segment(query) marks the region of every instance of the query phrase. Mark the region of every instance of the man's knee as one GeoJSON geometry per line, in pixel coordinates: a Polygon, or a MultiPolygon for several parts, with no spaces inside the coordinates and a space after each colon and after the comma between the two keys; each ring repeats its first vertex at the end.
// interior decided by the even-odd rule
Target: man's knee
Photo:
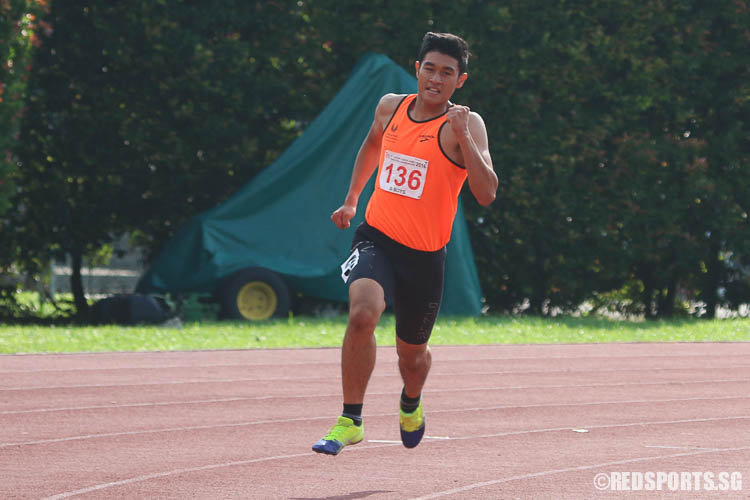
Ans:
{"type": "Polygon", "coordinates": [[[360,304],[350,306],[349,319],[349,326],[354,330],[358,332],[371,332],[375,330],[382,311],[370,304],[360,304]]]}
{"type": "Polygon", "coordinates": [[[416,345],[407,343],[397,338],[397,352],[399,359],[403,362],[410,364],[416,364],[424,362],[431,357],[429,346],[425,344],[416,345]]]}
{"type": "Polygon", "coordinates": [[[352,283],[350,290],[349,327],[357,332],[372,332],[376,327],[380,317],[385,308],[384,292],[381,286],[375,281],[367,279],[362,279],[352,283]]]}

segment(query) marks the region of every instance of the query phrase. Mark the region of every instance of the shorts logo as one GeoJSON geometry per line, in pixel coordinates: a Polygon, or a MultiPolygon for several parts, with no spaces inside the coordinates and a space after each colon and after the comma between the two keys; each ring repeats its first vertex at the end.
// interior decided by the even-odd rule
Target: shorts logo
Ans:
{"type": "Polygon", "coordinates": [[[428,310],[424,313],[422,324],[417,334],[417,338],[418,342],[423,343],[427,342],[431,334],[432,327],[433,327],[437,316],[440,304],[436,302],[428,303],[428,310]]]}
{"type": "Polygon", "coordinates": [[[347,283],[350,276],[351,272],[356,266],[359,260],[359,250],[355,248],[348,259],[341,265],[341,276],[344,283],[347,283]]]}

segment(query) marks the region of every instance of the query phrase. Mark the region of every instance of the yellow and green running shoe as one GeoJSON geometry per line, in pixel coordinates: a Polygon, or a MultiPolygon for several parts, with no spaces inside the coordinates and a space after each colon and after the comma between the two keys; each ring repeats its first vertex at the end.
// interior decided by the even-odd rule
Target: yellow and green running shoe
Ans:
{"type": "Polygon", "coordinates": [[[413,448],[417,446],[423,437],[425,430],[425,419],[423,409],[421,400],[416,410],[410,413],[406,413],[400,409],[400,432],[403,445],[408,448],[413,448]]]}
{"type": "Polygon", "coordinates": [[[356,444],[362,441],[364,436],[364,424],[358,426],[354,425],[353,420],[347,417],[339,416],[337,422],[331,429],[328,434],[318,441],[312,446],[312,450],[318,453],[333,455],[339,454],[344,447],[348,445],[356,444]]]}

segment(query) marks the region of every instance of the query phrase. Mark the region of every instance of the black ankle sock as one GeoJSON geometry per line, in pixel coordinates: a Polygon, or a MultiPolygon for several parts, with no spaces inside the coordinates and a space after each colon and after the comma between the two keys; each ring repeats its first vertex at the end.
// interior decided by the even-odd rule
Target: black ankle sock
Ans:
{"type": "Polygon", "coordinates": [[[348,404],[344,403],[342,416],[352,419],[355,425],[360,426],[362,423],[362,418],[361,416],[362,412],[363,404],[348,404]]]}
{"type": "Polygon", "coordinates": [[[406,395],[404,387],[401,394],[400,406],[401,410],[407,413],[411,413],[415,411],[418,407],[421,399],[421,394],[415,398],[411,398],[406,395]]]}

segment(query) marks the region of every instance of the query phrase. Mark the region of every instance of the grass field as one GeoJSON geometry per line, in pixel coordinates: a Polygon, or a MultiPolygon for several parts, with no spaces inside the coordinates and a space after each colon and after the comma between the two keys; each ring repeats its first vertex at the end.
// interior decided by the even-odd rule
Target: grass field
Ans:
{"type": "MultiPolygon", "coordinates": [[[[339,347],[346,324],[346,315],[331,319],[300,317],[256,323],[236,322],[187,323],[180,326],[88,326],[84,327],[62,326],[0,325],[0,353],[202,350],[217,349],[339,347]]],[[[750,319],[698,320],[690,319],[642,322],[589,318],[545,318],[502,316],[476,318],[439,318],[430,343],[448,345],[467,344],[652,342],[750,341],[750,319]]],[[[378,345],[395,345],[393,316],[385,315],[376,331],[378,345]]]]}

